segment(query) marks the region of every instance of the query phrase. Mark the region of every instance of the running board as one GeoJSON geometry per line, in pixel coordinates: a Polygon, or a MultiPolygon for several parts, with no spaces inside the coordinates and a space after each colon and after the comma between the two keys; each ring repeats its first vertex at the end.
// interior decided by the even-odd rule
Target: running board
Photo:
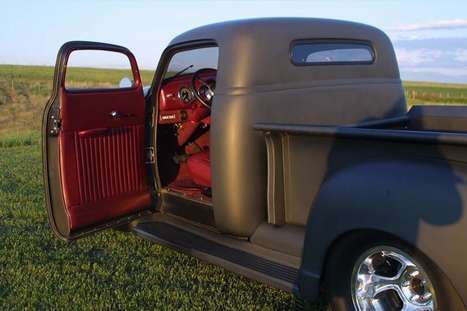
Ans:
{"type": "MultiPolygon", "coordinates": [[[[278,263],[243,250],[227,246],[167,223],[158,221],[150,222],[138,223],[132,230],[138,235],[153,242],[177,249],[213,264],[221,266],[228,270],[270,285],[277,288],[288,291],[292,291],[294,285],[298,274],[297,268],[278,263]]],[[[246,243],[251,244],[247,241],[243,241],[246,243]]]]}

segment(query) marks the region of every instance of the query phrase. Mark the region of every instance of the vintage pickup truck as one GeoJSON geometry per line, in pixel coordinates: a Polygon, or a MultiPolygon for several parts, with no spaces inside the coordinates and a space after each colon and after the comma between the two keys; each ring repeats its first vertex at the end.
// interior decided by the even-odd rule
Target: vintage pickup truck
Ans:
{"type": "Polygon", "coordinates": [[[56,235],[65,240],[74,240],[108,228],[124,228],[145,239],[181,250],[232,271],[294,293],[305,301],[325,296],[334,310],[463,310],[467,302],[467,191],[467,109],[462,107],[414,106],[408,112],[392,43],[382,31],[366,25],[341,21],[305,18],[270,18],[226,22],[196,28],[173,39],[163,53],[151,86],[143,88],[135,57],[125,47],[102,43],[75,41],[64,44],[58,53],[52,95],[45,109],[43,120],[43,152],[45,185],[49,220],[56,235]],[[84,50],[120,53],[128,59],[133,77],[124,79],[118,88],[72,88],[65,85],[69,55],[84,50]]]}

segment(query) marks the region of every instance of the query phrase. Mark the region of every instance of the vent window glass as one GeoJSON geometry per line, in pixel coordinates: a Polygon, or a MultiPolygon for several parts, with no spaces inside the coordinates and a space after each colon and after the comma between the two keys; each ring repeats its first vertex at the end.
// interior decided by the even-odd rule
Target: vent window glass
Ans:
{"type": "Polygon", "coordinates": [[[170,62],[167,70],[164,76],[164,80],[175,75],[188,74],[192,74],[197,71],[204,68],[209,68],[217,70],[219,49],[218,47],[203,47],[179,52],[175,54],[172,58],[170,62]]]}

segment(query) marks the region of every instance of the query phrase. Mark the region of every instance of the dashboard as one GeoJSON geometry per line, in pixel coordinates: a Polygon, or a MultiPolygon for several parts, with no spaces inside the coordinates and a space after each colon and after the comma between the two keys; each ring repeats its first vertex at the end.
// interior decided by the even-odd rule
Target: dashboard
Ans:
{"type": "MultiPolygon", "coordinates": [[[[188,122],[198,122],[210,115],[210,109],[204,105],[196,98],[192,84],[193,74],[186,74],[175,77],[166,79],[163,83],[159,95],[159,124],[172,124],[188,122]]],[[[203,72],[198,76],[205,81],[214,89],[215,88],[216,70],[211,70],[213,71],[203,72]]],[[[202,97],[206,87],[202,85],[202,83],[197,80],[195,86],[199,91],[202,97]]]]}

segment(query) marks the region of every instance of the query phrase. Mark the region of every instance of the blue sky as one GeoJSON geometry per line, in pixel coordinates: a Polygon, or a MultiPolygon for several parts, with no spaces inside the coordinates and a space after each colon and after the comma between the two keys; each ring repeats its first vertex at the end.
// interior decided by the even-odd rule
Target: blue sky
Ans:
{"type": "Polygon", "coordinates": [[[0,63],[50,65],[54,64],[57,50],[64,42],[72,40],[87,40],[107,42],[126,46],[136,55],[140,68],[155,68],[162,50],[175,35],[194,27],[215,22],[242,18],[284,16],[311,17],[321,17],[348,20],[366,23],[380,28],[389,35],[395,46],[403,78],[414,80],[433,80],[449,82],[467,82],[467,0],[451,1],[400,1],[396,0],[324,1],[126,1],[18,1],[2,0],[2,24],[0,28],[0,63]]]}

